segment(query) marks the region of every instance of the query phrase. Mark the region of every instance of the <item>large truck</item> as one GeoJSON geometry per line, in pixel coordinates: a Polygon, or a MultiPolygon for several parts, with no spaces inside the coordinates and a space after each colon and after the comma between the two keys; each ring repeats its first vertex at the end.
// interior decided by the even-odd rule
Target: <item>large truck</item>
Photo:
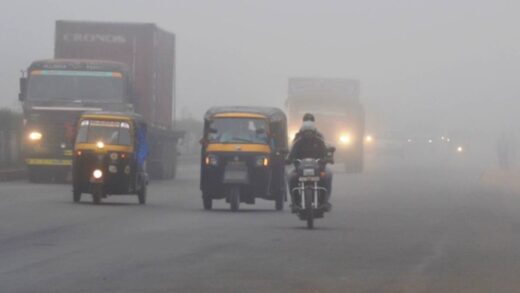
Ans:
{"type": "Polygon", "coordinates": [[[23,107],[26,136],[24,150],[30,180],[34,181],[52,175],[58,178],[62,178],[70,174],[75,125],[78,118],[84,111],[113,111],[138,113],[147,122],[150,141],[149,158],[147,168],[153,178],[175,178],[178,140],[182,137],[183,133],[174,129],[175,114],[175,35],[159,28],[153,23],[124,23],[65,21],[57,21],[55,33],[55,50],[54,59],[39,60],[32,63],[20,81],[20,98],[23,107]]]}
{"type": "Polygon", "coordinates": [[[346,172],[357,173],[362,172],[364,167],[365,119],[364,108],[359,98],[360,92],[360,82],[354,79],[324,78],[289,78],[288,97],[286,101],[286,107],[288,115],[288,126],[290,139],[292,140],[302,124],[302,118],[305,113],[311,113],[315,116],[317,128],[324,136],[327,143],[334,145],[337,149],[335,155],[336,161],[344,163],[346,172]]]}

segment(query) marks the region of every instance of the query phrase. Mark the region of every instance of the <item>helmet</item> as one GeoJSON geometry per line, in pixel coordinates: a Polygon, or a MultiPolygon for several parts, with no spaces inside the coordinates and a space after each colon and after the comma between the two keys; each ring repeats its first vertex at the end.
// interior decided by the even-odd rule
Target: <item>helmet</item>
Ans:
{"type": "Polygon", "coordinates": [[[303,121],[313,121],[314,123],[315,119],[314,115],[310,114],[312,113],[306,113],[303,117],[303,121]]]}

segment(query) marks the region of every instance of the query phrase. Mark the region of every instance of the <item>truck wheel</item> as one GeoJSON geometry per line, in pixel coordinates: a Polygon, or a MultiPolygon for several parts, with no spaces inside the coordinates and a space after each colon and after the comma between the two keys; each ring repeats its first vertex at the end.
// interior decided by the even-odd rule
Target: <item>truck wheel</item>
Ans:
{"type": "Polygon", "coordinates": [[[28,178],[29,182],[33,183],[37,183],[39,178],[38,173],[35,169],[31,168],[29,168],[28,171],[28,178]]]}
{"type": "Polygon", "coordinates": [[[138,192],[138,198],[139,204],[143,205],[146,204],[147,190],[147,186],[144,184],[140,189],[138,192]]]}
{"type": "Polygon", "coordinates": [[[230,208],[232,212],[236,212],[239,210],[240,198],[240,188],[238,187],[232,187],[230,191],[230,196],[229,194],[230,200],[229,198],[230,204],[230,208]]]}
{"type": "Polygon", "coordinates": [[[203,202],[203,206],[205,210],[211,210],[212,208],[212,199],[208,194],[203,192],[202,197],[203,202]]]}
{"type": "Polygon", "coordinates": [[[76,203],[80,202],[81,200],[81,193],[77,188],[73,188],[73,202],[76,203]]]}
{"type": "Polygon", "coordinates": [[[34,183],[38,183],[45,182],[46,176],[49,176],[50,172],[46,174],[44,174],[43,170],[39,168],[35,167],[29,167],[28,170],[28,176],[29,182],[34,183]]]}

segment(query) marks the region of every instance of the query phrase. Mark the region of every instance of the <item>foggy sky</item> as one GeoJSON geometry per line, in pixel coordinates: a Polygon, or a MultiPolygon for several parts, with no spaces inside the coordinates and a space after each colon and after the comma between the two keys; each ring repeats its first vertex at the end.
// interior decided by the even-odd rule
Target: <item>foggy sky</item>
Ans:
{"type": "Polygon", "coordinates": [[[209,105],[246,104],[283,106],[287,89],[287,78],[293,76],[316,77],[348,77],[361,79],[362,97],[366,105],[370,123],[404,129],[413,125],[421,125],[426,128],[465,128],[473,131],[484,128],[516,127],[520,93],[520,4],[516,1],[387,1],[290,1],[276,0],[240,1],[236,0],[176,1],[99,0],[21,1],[0,0],[0,48],[2,63],[0,71],[0,107],[18,107],[17,97],[19,72],[36,59],[53,57],[54,23],[56,19],[143,22],[153,22],[177,35],[177,84],[178,112],[189,113],[199,118],[209,105]]]}

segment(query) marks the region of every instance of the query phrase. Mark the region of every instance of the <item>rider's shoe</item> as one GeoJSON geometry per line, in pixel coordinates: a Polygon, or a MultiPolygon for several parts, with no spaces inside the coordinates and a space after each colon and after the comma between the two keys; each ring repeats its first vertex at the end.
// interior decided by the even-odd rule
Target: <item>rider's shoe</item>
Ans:
{"type": "Polygon", "coordinates": [[[327,202],[322,205],[325,212],[330,212],[332,208],[332,204],[331,204],[328,202],[327,202]]]}

